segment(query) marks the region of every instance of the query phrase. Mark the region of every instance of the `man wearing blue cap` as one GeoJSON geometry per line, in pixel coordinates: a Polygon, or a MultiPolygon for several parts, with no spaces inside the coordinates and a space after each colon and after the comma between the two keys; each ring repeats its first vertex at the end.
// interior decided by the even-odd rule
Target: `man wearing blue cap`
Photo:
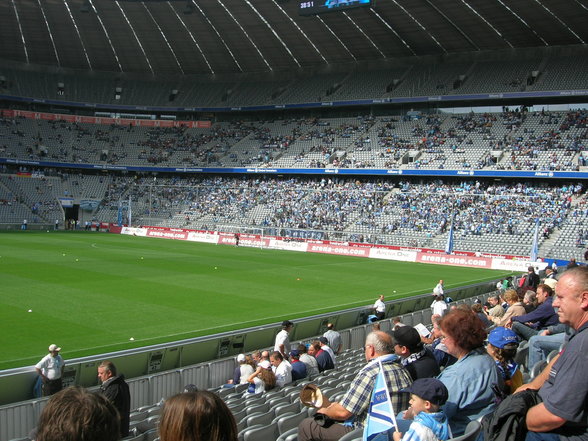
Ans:
{"type": "Polygon", "coordinates": [[[290,355],[290,361],[292,370],[291,373],[292,377],[292,381],[296,381],[308,377],[306,365],[300,361],[300,354],[298,350],[292,350],[289,355],[290,355]]]}

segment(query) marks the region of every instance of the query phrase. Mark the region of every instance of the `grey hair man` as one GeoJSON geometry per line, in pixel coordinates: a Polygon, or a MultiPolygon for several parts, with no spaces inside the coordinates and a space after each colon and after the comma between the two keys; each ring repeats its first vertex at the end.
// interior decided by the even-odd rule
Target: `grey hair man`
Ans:
{"type": "Polygon", "coordinates": [[[493,296],[488,297],[487,302],[489,306],[485,308],[487,312],[491,317],[498,318],[504,316],[505,311],[501,304],[500,296],[496,295],[491,295],[493,296]]]}
{"type": "MultiPolygon", "coordinates": [[[[557,439],[563,441],[575,439],[588,439],[588,376],[584,375],[588,361],[588,266],[578,266],[565,271],[559,280],[553,305],[558,311],[559,322],[569,325],[577,333],[571,337],[561,353],[539,377],[545,379],[538,392],[543,401],[529,409],[526,416],[526,425],[530,434],[536,440],[550,440],[557,439]]],[[[531,383],[530,387],[537,387],[531,383]]]]}
{"type": "Polygon", "coordinates": [[[356,428],[364,428],[370,405],[371,397],[377,375],[380,369],[380,362],[386,380],[393,408],[399,410],[408,408],[409,395],[400,391],[410,385],[412,381],[407,370],[395,361],[394,348],[394,341],[391,335],[380,331],[368,333],[365,343],[365,356],[367,363],[358,373],[340,402],[328,403],[328,406],[318,409],[317,414],[336,421],[333,425],[322,425],[313,418],[307,418],[299,424],[298,441],[318,440],[329,441],[339,440],[342,436],[356,428]]]}
{"type": "Polygon", "coordinates": [[[120,433],[121,437],[125,437],[129,435],[130,413],[130,394],[129,387],[125,381],[124,375],[118,375],[115,365],[109,361],[103,361],[98,367],[98,377],[101,382],[100,391],[118,410],[120,417],[120,433]]]}

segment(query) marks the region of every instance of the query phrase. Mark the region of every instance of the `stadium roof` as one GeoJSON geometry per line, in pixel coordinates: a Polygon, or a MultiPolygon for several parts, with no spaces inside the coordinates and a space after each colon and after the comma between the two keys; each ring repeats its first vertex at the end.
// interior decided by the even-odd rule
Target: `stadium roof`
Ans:
{"type": "Polygon", "coordinates": [[[440,56],[454,53],[585,44],[588,40],[588,3],[584,0],[376,0],[373,6],[302,17],[298,12],[299,1],[293,0],[6,0],[0,3],[0,58],[18,63],[97,71],[178,75],[302,71],[352,63],[360,64],[413,56],[440,56]]]}

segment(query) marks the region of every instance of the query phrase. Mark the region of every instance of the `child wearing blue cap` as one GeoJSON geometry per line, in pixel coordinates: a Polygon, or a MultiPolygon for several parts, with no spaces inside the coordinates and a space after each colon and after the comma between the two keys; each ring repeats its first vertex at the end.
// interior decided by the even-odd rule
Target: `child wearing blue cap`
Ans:
{"type": "Polygon", "coordinates": [[[503,378],[506,388],[505,393],[510,394],[523,384],[523,376],[518,364],[514,360],[517,350],[519,342],[519,338],[517,334],[510,329],[503,327],[497,327],[489,333],[488,340],[487,351],[489,355],[493,357],[496,362],[497,367],[503,378]]]}
{"type": "Polygon", "coordinates": [[[439,380],[435,378],[421,378],[414,381],[410,387],[402,390],[401,392],[407,392],[411,393],[410,406],[403,417],[407,419],[413,416],[413,421],[405,434],[397,431],[393,433],[393,437],[394,441],[445,441],[451,438],[451,433],[446,415],[440,408],[448,400],[448,391],[445,385],[439,380]]]}

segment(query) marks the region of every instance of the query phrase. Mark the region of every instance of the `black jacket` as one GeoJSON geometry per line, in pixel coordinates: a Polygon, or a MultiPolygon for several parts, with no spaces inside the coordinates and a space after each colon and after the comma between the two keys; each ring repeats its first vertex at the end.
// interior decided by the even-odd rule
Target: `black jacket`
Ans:
{"type": "Polygon", "coordinates": [[[440,369],[437,360],[429,349],[425,349],[425,353],[422,357],[415,361],[405,366],[409,373],[413,381],[420,378],[426,378],[435,377],[440,374],[440,369]]]}
{"type": "Polygon", "coordinates": [[[124,380],[124,375],[118,375],[120,376],[113,377],[109,379],[101,385],[100,390],[103,395],[111,402],[112,402],[117,409],[120,415],[120,431],[121,437],[125,437],[129,435],[130,412],[130,394],[128,385],[124,380]]]}
{"type": "Polygon", "coordinates": [[[506,397],[499,405],[493,414],[485,416],[482,421],[482,425],[485,441],[524,441],[527,431],[525,419],[528,410],[532,407],[542,402],[537,390],[528,389],[521,392],[506,397]]]}

